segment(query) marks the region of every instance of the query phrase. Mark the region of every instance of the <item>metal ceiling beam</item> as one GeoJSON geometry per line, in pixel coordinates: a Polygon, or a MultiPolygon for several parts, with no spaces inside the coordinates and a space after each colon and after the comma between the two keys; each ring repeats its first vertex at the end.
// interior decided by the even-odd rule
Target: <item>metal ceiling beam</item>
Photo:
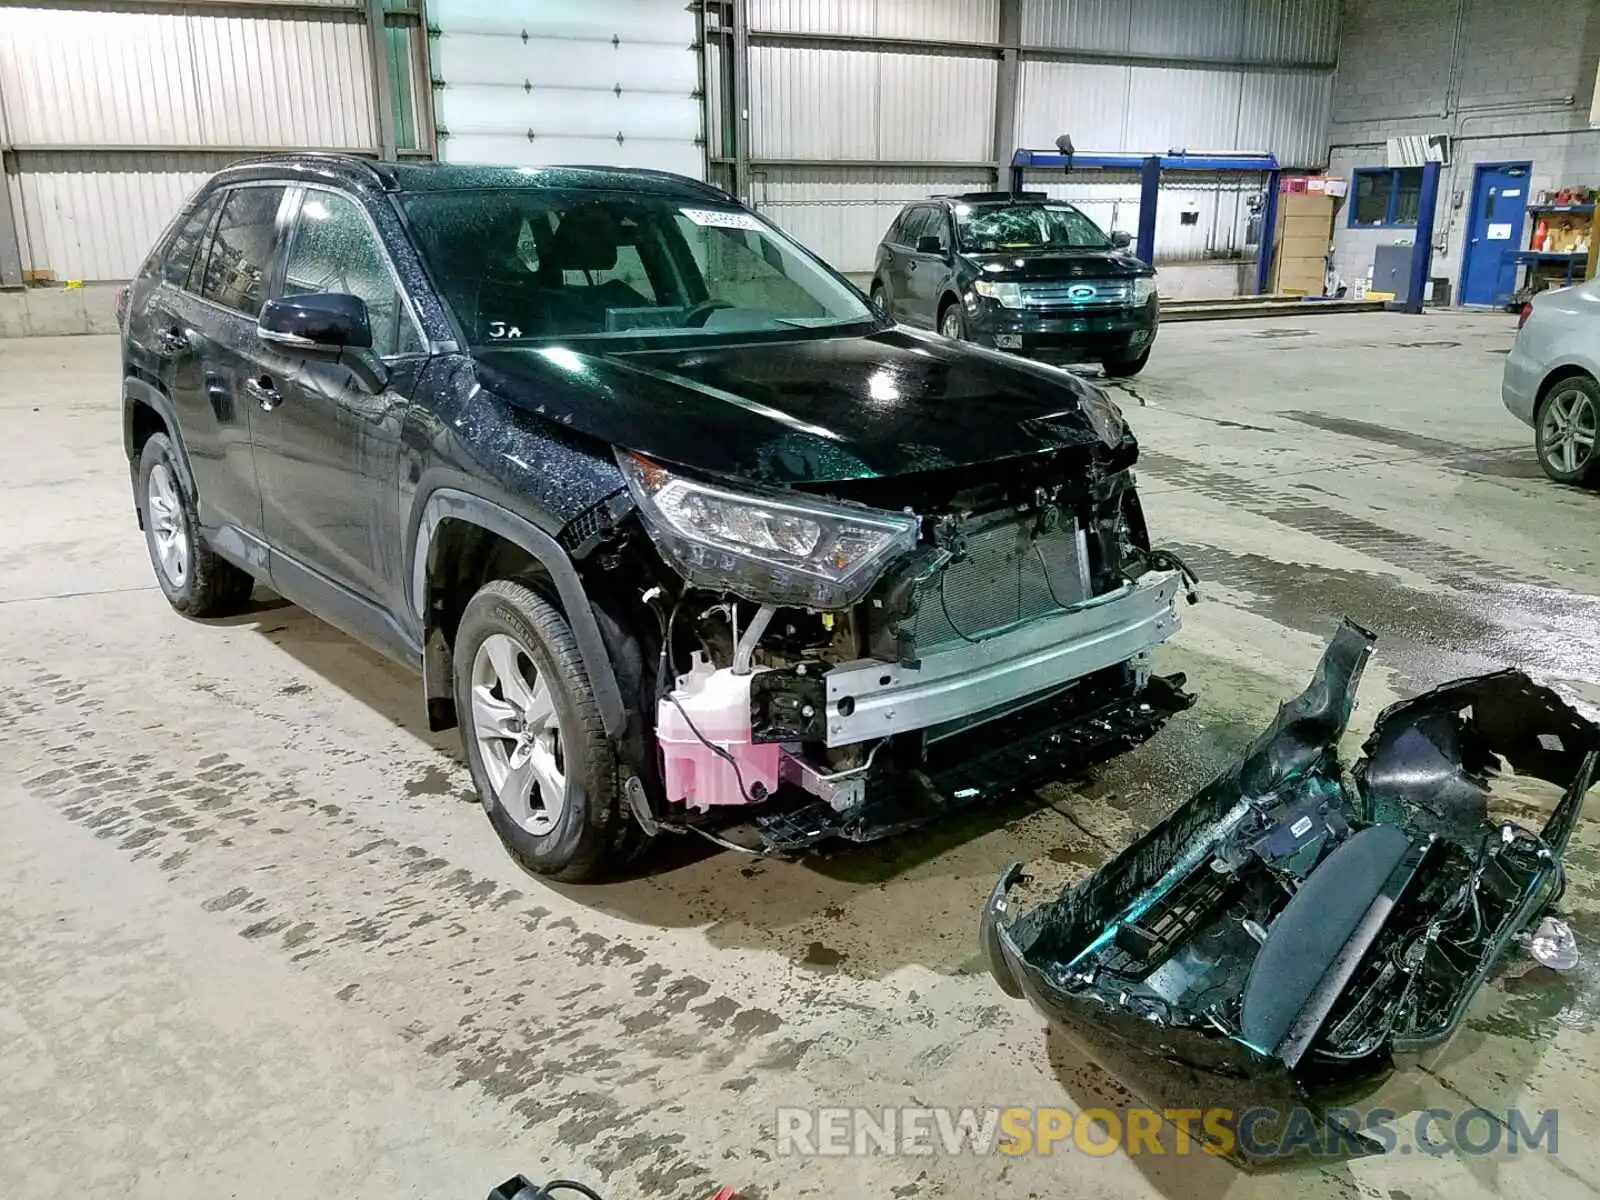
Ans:
{"type": "Polygon", "coordinates": [[[382,158],[392,160],[396,157],[397,142],[394,85],[389,68],[387,36],[387,29],[384,18],[384,0],[366,0],[365,5],[372,89],[373,93],[377,142],[382,158]]]}
{"type": "Polygon", "coordinates": [[[996,181],[1002,189],[1011,187],[1009,166],[1016,152],[1016,117],[1020,70],[1019,47],[1022,21],[1021,0],[999,0],[998,20],[1000,41],[1002,46],[997,75],[992,147],[995,162],[1002,165],[996,181]]]}
{"type": "Polygon", "coordinates": [[[314,17],[362,17],[366,10],[365,0],[349,0],[334,4],[316,4],[295,0],[165,0],[0,0],[0,8],[21,7],[79,11],[157,13],[188,15],[266,16],[303,18],[314,17]]]}

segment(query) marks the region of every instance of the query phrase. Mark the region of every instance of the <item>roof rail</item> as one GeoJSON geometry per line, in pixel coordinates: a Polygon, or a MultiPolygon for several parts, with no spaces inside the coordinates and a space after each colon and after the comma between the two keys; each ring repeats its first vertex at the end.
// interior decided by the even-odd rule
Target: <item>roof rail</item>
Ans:
{"type": "Polygon", "coordinates": [[[1049,199],[1048,193],[1037,191],[1021,191],[1015,192],[999,190],[950,194],[937,194],[930,198],[957,201],[980,202],[998,202],[1012,200],[1045,201],[1049,199]]]}
{"type": "Polygon", "coordinates": [[[383,169],[379,162],[356,154],[337,151],[306,151],[287,149],[281,153],[256,153],[228,164],[233,167],[290,162],[338,166],[358,171],[366,175],[381,188],[392,190],[395,185],[394,177],[383,169]]]}

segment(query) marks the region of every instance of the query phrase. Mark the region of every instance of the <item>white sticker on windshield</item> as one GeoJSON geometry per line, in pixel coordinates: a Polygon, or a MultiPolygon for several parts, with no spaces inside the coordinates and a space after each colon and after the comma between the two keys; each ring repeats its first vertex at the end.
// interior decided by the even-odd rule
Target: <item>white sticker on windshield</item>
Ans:
{"type": "Polygon", "coordinates": [[[753,215],[743,211],[711,210],[684,208],[679,210],[685,218],[702,227],[709,227],[756,230],[760,231],[765,228],[753,215]]]}

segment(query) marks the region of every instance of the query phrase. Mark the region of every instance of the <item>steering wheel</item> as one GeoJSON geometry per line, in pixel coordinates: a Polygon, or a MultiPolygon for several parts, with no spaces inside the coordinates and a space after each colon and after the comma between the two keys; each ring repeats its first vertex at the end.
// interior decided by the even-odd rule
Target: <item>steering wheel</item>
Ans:
{"type": "Polygon", "coordinates": [[[729,309],[737,307],[730,302],[715,298],[709,298],[691,307],[685,316],[684,327],[703,327],[713,312],[722,309],[729,309]]]}

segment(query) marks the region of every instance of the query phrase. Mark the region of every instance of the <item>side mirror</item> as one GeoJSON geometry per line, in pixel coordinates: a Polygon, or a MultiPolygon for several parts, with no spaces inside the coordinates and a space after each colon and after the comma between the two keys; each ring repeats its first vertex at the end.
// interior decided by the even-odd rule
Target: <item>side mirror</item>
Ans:
{"type": "Polygon", "coordinates": [[[943,254],[945,249],[941,239],[932,235],[922,235],[918,240],[916,247],[917,253],[930,254],[943,254]]]}
{"type": "Polygon", "coordinates": [[[352,295],[333,293],[315,293],[268,301],[258,317],[258,336],[265,342],[304,351],[356,349],[372,349],[372,334],[366,305],[361,299],[352,295]]]}
{"type": "Polygon", "coordinates": [[[353,295],[334,293],[313,293],[266,302],[258,319],[257,334],[264,343],[333,360],[345,367],[359,386],[370,394],[380,394],[388,384],[388,368],[372,350],[373,341],[369,315],[364,301],[353,295]]]}
{"type": "Polygon", "coordinates": [[[1110,235],[1110,239],[1114,248],[1121,249],[1125,249],[1131,246],[1133,240],[1132,235],[1124,231],[1113,231],[1110,235]]]}

